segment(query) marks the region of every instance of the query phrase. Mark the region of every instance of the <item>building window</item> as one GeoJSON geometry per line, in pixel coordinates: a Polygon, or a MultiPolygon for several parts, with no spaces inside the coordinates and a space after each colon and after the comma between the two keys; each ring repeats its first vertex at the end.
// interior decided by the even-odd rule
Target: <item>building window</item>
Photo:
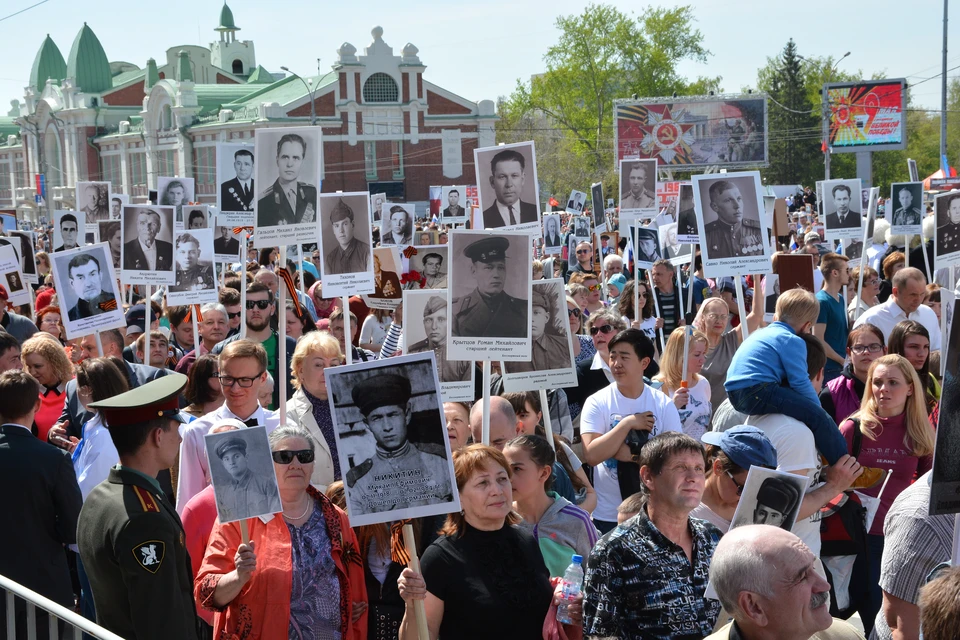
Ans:
{"type": "Polygon", "coordinates": [[[403,141],[391,141],[391,154],[393,174],[393,179],[398,180],[404,178],[403,159],[403,141]]]}
{"type": "Polygon", "coordinates": [[[6,163],[2,163],[0,166],[0,200],[7,203],[12,202],[13,198],[12,189],[10,170],[10,164],[6,163]]]}
{"type": "Polygon", "coordinates": [[[176,152],[173,150],[159,151],[156,153],[157,163],[154,174],[158,177],[173,177],[177,176],[176,165],[176,152]]]}
{"type": "Polygon", "coordinates": [[[243,62],[238,59],[232,62],[232,73],[236,75],[243,75],[244,71],[243,62]]]}
{"type": "Polygon", "coordinates": [[[388,74],[382,72],[378,72],[371,75],[365,82],[363,88],[363,101],[366,103],[382,103],[399,102],[399,93],[396,81],[388,74]]]}
{"type": "Polygon", "coordinates": [[[196,183],[196,194],[216,194],[215,185],[216,180],[215,173],[216,166],[215,163],[216,146],[207,146],[205,147],[195,147],[194,162],[194,175],[196,183]]]}
{"type": "Polygon", "coordinates": [[[118,193],[122,190],[121,160],[119,155],[105,155],[101,157],[101,168],[103,179],[111,183],[111,188],[113,192],[118,193]]]}
{"type": "Polygon", "coordinates": [[[367,180],[377,180],[376,142],[371,141],[366,141],[364,144],[364,157],[366,173],[367,180]]]}
{"type": "Polygon", "coordinates": [[[172,110],[170,104],[166,104],[162,107],[160,125],[159,130],[168,130],[172,128],[172,110]]]}
{"type": "Polygon", "coordinates": [[[132,186],[146,186],[147,182],[146,177],[146,160],[145,153],[130,153],[128,158],[129,174],[129,181],[132,186]]]}
{"type": "Polygon", "coordinates": [[[24,166],[24,160],[22,155],[16,158],[15,163],[15,184],[16,188],[26,188],[28,185],[28,176],[24,166]]]}

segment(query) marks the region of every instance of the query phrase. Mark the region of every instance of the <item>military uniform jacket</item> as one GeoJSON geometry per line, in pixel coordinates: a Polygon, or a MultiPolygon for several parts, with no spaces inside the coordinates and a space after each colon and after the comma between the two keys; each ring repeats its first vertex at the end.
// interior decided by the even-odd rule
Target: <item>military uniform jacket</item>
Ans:
{"type": "Polygon", "coordinates": [[[296,211],[291,208],[289,199],[282,189],[278,178],[271,186],[261,194],[258,200],[257,209],[258,226],[264,227],[312,222],[316,221],[317,191],[315,186],[301,182],[297,182],[296,189],[296,211]]]}
{"type": "Polygon", "coordinates": [[[105,312],[103,308],[99,306],[101,303],[115,300],[114,296],[111,292],[101,291],[96,298],[90,301],[79,299],[76,305],[69,309],[68,314],[68,318],[73,321],[101,314],[105,312]]]}
{"type": "Polygon", "coordinates": [[[762,256],[764,251],[764,244],[763,231],[758,221],[744,218],[740,224],[730,225],[725,223],[718,219],[706,225],[705,230],[709,258],[714,259],[747,256],[762,256]]]}
{"type": "Polygon", "coordinates": [[[938,229],[938,244],[937,251],[938,255],[944,255],[958,251],[960,251],[960,224],[947,223],[938,229]]]}
{"type": "Polygon", "coordinates": [[[146,478],[128,469],[113,468],[106,480],[93,489],[85,501],[79,517],[77,539],[83,564],[90,581],[97,613],[97,623],[124,638],[140,640],[196,640],[196,610],[193,598],[193,576],[182,524],[175,510],[162,495],[146,478]]]}
{"type": "Polygon", "coordinates": [[[900,207],[895,210],[893,217],[893,225],[899,226],[904,225],[921,225],[923,216],[919,208],[913,207],[907,209],[900,207]]]}
{"type": "Polygon", "coordinates": [[[473,365],[471,361],[451,361],[447,359],[446,346],[445,341],[432,348],[431,347],[428,340],[424,339],[410,346],[407,350],[407,354],[421,353],[433,351],[435,355],[437,364],[439,368],[439,379],[441,383],[446,382],[454,382],[469,381],[471,378],[471,369],[473,365]]]}
{"type": "Polygon", "coordinates": [[[221,211],[230,212],[247,212],[252,211],[252,202],[255,182],[253,178],[250,179],[249,194],[245,193],[243,186],[237,177],[225,182],[220,185],[220,203],[221,211]]]}
{"type": "Polygon", "coordinates": [[[634,197],[631,192],[621,200],[620,206],[621,210],[655,208],[656,204],[655,196],[645,189],[644,190],[639,197],[634,197]]]}
{"type": "Polygon", "coordinates": [[[365,273],[368,269],[368,263],[371,253],[369,244],[353,237],[344,250],[338,243],[326,253],[324,260],[324,275],[358,273],[365,273]]]}
{"type": "Polygon", "coordinates": [[[532,356],[531,361],[525,362],[504,362],[507,373],[516,373],[538,371],[548,371],[562,369],[570,369],[571,365],[569,357],[570,348],[566,340],[558,335],[546,332],[538,338],[532,340],[531,352],[532,356]]]}
{"type": "Polygon", "coordinates": [[[452,335],[460,337],[500,337],[523,338],[527,336],[528,327],[527,300],[517,299],[503,292],[488,299],[483,297],[477,288],[470,293],[453,301],[453,320],[452,335]]]}
{"type": "Polygon", "coordinates": [[[369,514],[409,507],[433,505],[451,500],[453,492],[446,458],[422,451],[408,440],[399,450],[388,453],[378,447],[374,456],[356,467],[355,481],[351,484],[351,499],[363,514],[369,514]]]}
{"type": "Polygon", "coordinates": [[[193,268],[185,270],[177,268],[176,273],[176,281],[170,290],[179,292],[207,290],[215,288],[215,279],[212,264],[197,264],[193,268]]]}

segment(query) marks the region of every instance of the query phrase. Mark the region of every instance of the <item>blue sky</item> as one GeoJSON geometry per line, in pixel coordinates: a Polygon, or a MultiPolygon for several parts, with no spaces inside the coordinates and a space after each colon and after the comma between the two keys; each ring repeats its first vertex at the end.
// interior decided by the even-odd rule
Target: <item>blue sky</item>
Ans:
{"type": "MultiPolygon", "coordinates": [[[[315,73],[317,56],[327,71],[341,42],[348,41],[361,50],[371,42],[370,30],[376,23],[384,27],[384,39],[398,54],[408,41],[416,45],[427,68],[426,79],[475,101],[509,94],[517,82],[543,70],[542,56],[558,33],[553,25],[556,16],[580,13],[587,3],[570,0],[493,0],[471,3],[430,0],[346,2],[327,2],[230,0],[242,39],[254,40],[259,63],[274,72],[283,64],[303,75],[315,73]]],[[[757,69],[793,36],[802,55],[839,55],[851,51],[841,68],[850,71],[885,72],[888,77],[906,76],[911,83],[939,73],[941,60],[942,4],[939,0],[918,0],[905,12],[903,3],[881,0],[865,4],[839,4],[831,0],[810,0],[800,3],[777,0],[691,0],[707,47],[713,54],[706,64],[683,63],[680,70],[687,75],[721,75],[723,88],[730,93],[755,83],[757,69]],[[842,5],[843,17],[830,18],[842,5]]],[[[220,0],[165,0],[162,6],[138,0],[124,4],[119,12],[116,0],[81,3],[70,0],[51,0],[22,14],[0,22],[4,36],[0,41],[0,114],[5,114],[10,100],[22,96],[35,55],[46,33],[50,33],[66,59],[74,37],[85,20],[99,37],[110,60],[124,60],[142,67],[149,56],[160,60],[166,49],[181,44],[207,44],[215,39],[220,0]],[[177,17],[156,22],[158,13],[177,17]]],[[[939,80],[932,80],[915,89],[914,98],[920,105],[939,107],[939,80]]],[[[960,13],[952,18],[950,35],[955,50],[948,54],[949,67],[960,65],[960,13]]],[[[35,3],[39,0],[2,0],[0,18],[35,3]]],[[[642,3],[610,0],[624,12],[642,11],[642,3]]]]}

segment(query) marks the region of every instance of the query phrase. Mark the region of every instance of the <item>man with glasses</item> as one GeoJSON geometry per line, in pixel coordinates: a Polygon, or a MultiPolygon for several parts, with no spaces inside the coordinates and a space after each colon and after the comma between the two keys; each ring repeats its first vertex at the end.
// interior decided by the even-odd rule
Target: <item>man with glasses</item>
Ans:
{"type": "Polygon", "coordinates": [[[240,293],[236,289],[228,288],[221,288],[219,292],[218,301],[226,309],[229,327],[227,337],[231,337],[239,332],[243,314],[240,302],[240,293]]]}
{"type": "Polygon", "coordinates": [[[220,424],[223,420],[232,418],[244,423],[247,427],[265,426],[268,434],[279,426],[279,415],[262,407],[258,400],[259,390],[266,383],[267,353],[262,345],[252,340],[236,340],[224,345],[219,355],[219,381],[224,395],[224,405],[188,425],[183,430],[183,441],[180,451],[180,462],[176,504],[178,513],[182,513],[184,507],[190,499],[210,483],[210,473],[205,453],[204,438],[215,424],[220,424]]]}
{"type": "Polygon", "coordinates": [[[575,266],[568,270],[567,281],[569,281],[569,276],[574,273],[586,273],[593,274],[593,256],[594,252],[591,243],[583,241],[577,243],[575,251],[576,255],[576,262],[575,266]]]}

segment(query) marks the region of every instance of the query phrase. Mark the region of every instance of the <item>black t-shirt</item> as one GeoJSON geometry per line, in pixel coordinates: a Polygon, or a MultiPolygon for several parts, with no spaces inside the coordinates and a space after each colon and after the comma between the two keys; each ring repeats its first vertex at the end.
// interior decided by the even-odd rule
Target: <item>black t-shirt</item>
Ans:
{"type": "Polygon", "coordinates": [[[438,538],[423,554],[421,569],[428,591],[444,602],[444,612],[439,633],[440,638],[464,640],[536,640],[542,637],[542,627],[553,596],[548,573],[536,540],[528,533],[508,525],[497,531],[480,531],[467,525],[463,537],[449,536],[438,538]]]}

